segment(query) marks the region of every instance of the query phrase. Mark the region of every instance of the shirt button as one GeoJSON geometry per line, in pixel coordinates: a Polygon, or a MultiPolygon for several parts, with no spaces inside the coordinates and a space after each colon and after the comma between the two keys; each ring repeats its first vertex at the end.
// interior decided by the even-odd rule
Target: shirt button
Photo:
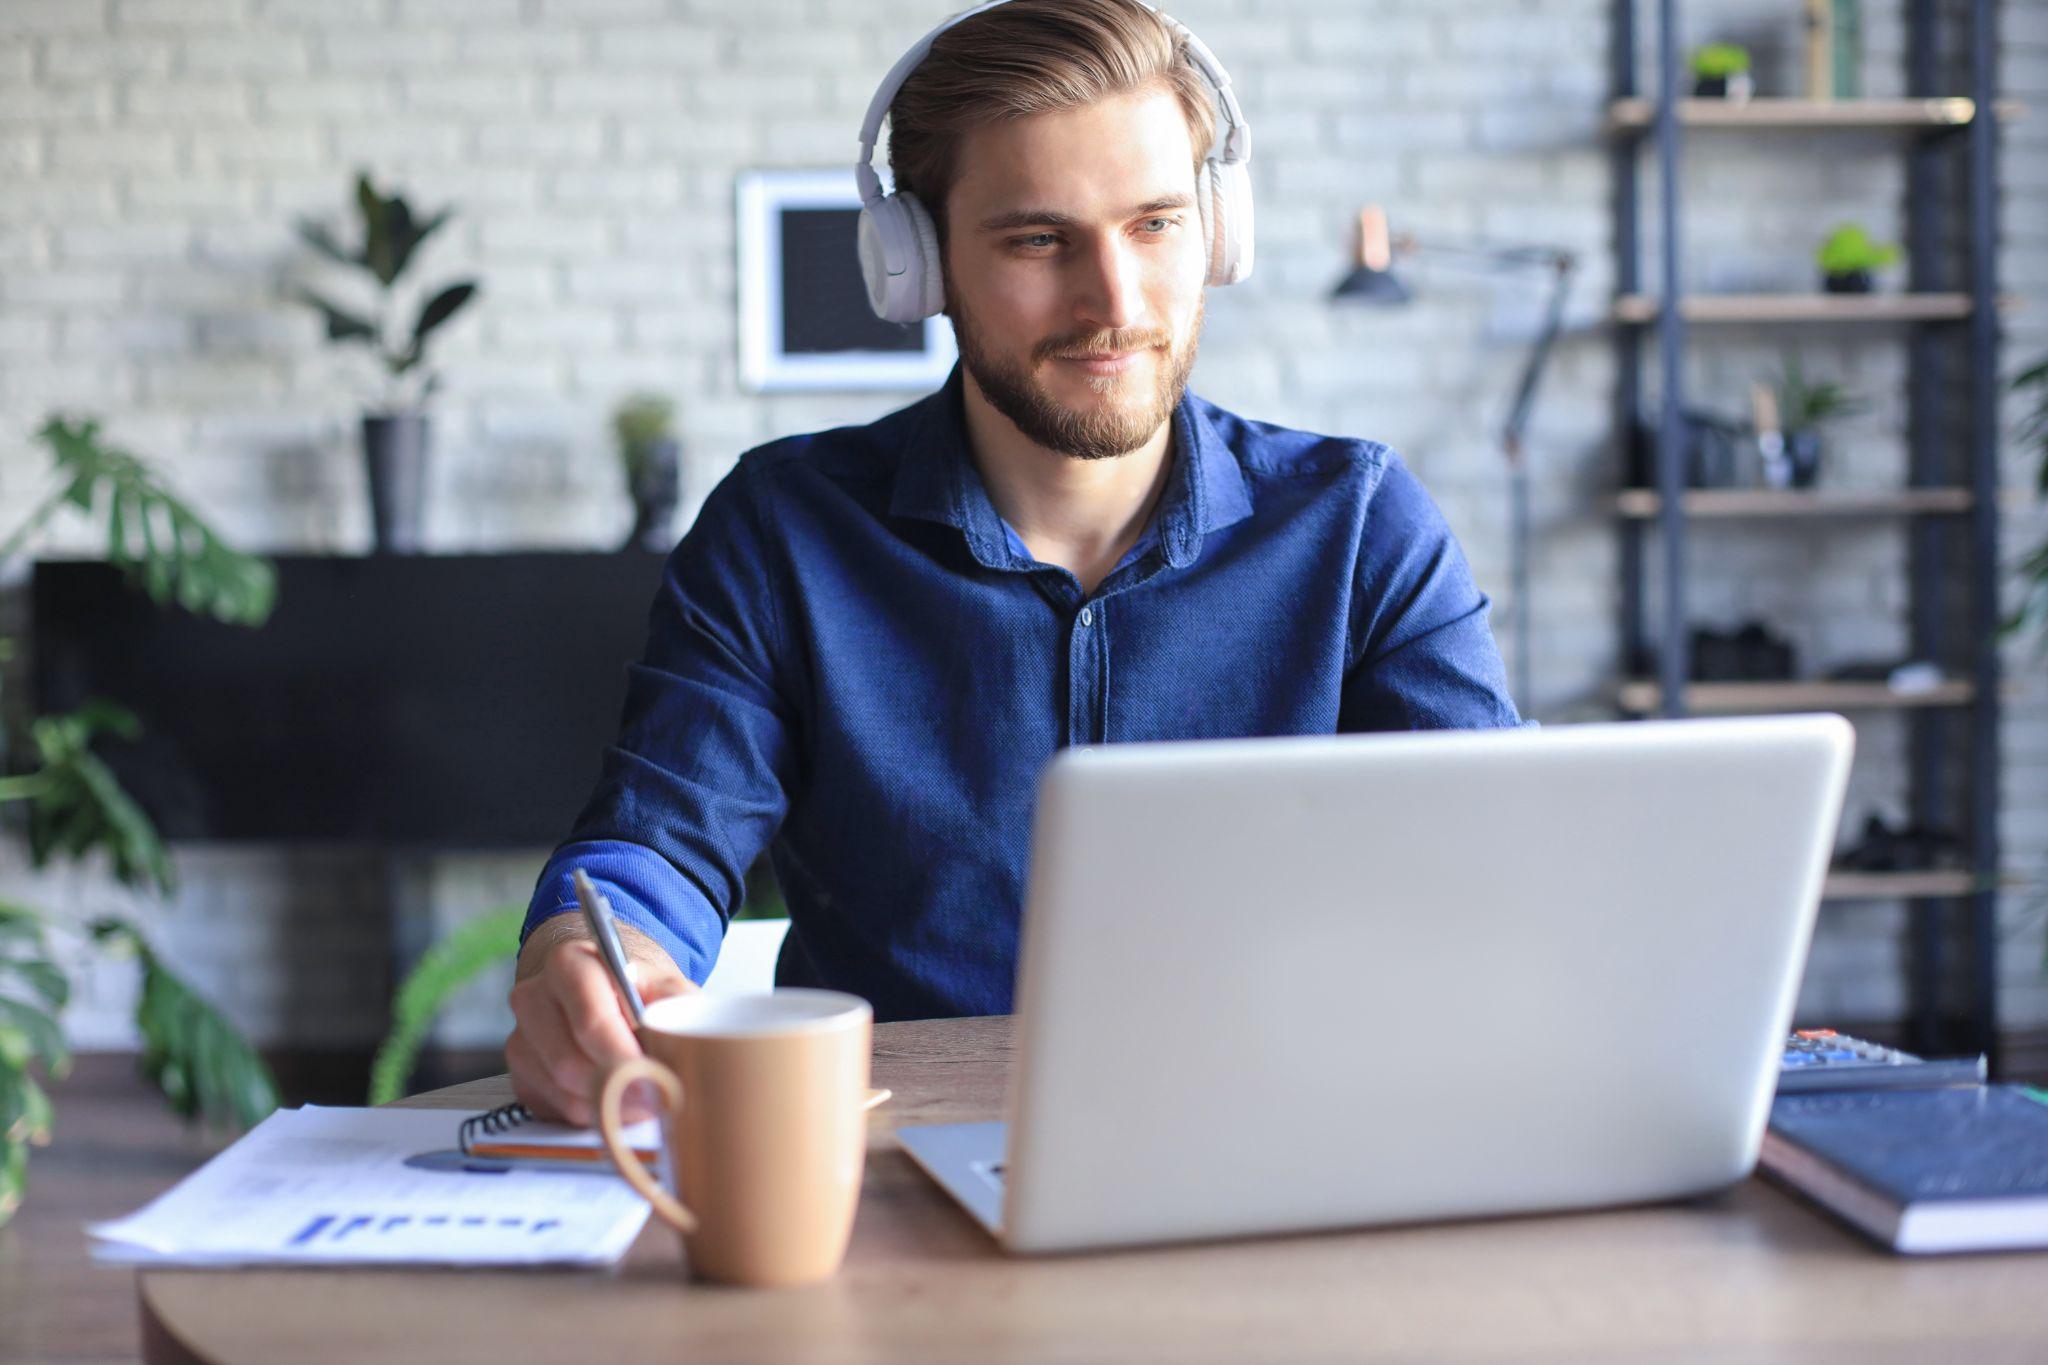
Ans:
{"type": "Polygon", "coordinates": [[[1092,608],[1084,606],[1079,615],[1079,624],[1084,628],[1089,627],[1092,623],[1092,608]]]}

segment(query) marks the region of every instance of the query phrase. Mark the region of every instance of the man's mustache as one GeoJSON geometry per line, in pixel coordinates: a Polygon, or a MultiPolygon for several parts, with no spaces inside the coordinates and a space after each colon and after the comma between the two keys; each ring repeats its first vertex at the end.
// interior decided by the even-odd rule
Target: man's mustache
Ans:
{"type": "Polygon", "coordinates": [[[1167,330],[1155,328],[1130,328],[1116,330],[1069,333],[1047,339],[1034,348],[1033,359],[1039,361],[1050,359],[1100,359],[1127,352],[1151,349],[1166,349],[1171,342],[1167,330]]]}

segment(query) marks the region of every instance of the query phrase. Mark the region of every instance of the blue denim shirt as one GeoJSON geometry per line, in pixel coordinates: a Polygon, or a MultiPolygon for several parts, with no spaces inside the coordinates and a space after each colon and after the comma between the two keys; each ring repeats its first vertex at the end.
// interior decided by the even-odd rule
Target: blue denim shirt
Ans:
{"type": "Polygon", "coordinates": [[[696,981],[709,974],[750,864],[767,847],[792,918],[775,980],[849,990],[871,1000],[881,1021],[1010,1011],[1037,779],[1056,749],[1082,743],[1518,725],[1481,594],[1439,510],[1395,453],[1379,443],[1322,436],[1247,420],[1188,394],[1173,413],[1171,469],[1148,536],[1090,593],[1067,570],[1035,561],[995,510],[968,450],[958,368],[938,393],[870,424],[784,439],[749,452],[715,489],[665,567],[643,659],[630,666],[622,722],[591,798],[541,874],[525,927],[575,906],[569,870],[583,865],[623,918],[656,939],[696,981]]]}

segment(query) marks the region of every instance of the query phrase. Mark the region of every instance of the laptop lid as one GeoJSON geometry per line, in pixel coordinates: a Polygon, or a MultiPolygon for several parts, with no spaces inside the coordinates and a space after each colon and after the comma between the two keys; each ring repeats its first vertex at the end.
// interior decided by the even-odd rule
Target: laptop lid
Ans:
{"type": "Polygon", "coordinates": [[[1752,1169],[1841,808],[1854,734],[1839,716],[1578,725],[1552,729],[1133,744],[1063,751],[1046,770],[1038,804],[1018,990],[1018,1036],[1001,1235],[1013,1250],[1051,1250],[1641,1201],[1716,1189],[1752,1169]]]}

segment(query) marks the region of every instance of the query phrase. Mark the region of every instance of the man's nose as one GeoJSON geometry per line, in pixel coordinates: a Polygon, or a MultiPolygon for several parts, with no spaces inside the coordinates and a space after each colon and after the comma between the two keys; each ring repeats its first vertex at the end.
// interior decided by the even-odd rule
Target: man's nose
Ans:
{"type": "Polygon", "coordinates": [[[1107,330],[1128,328],[1137,325],[1144,316],[1145,306],[1141,287],[1140,264],[1135,252],[1114,236],[1098,240],[1079,264],[1077,315],[1080,320],[1107,330]]]}

